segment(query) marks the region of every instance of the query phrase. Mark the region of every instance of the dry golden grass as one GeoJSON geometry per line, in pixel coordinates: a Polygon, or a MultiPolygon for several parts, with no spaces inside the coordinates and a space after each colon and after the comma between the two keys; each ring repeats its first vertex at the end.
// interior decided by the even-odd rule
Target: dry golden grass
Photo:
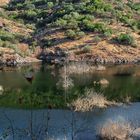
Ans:
{"type": "Polygon", "coordinates": [[[10,0],[0,0],[0,6],[3,5],[7,4],[7,2],[8,4],[10,0]]]}
{"type": "MultiPolygon", "coordinates": [[[[109,39],[102,39],[100,42],[96,43],[94,42],[94,38],[98,35],[94,33],[89,33],[84,36],[83,38],[76,40],[69,40],[64,38],[66,38],[65,34],[61,31],[57,31],[51,35],[46,34],[47,38],[49,36],[50,39],[54,39],[56,40],[55,47],[58,47],[64,49],[68,49],[71,54],[74,54],[76,60],[77,59],[79,60],[92,59],[90,60],[94,59],[99,58],[103,60],[108,62],[112,62],[117,59],[129,61],[130,62],[139,58],[140,50],[140,35],[136,32],[135,32],[131,29],[125,26],[121,23],[116,22],[108,26],[115,32],[112,36],[112,38],[117,36],[122,33],[130,33],[135,39],[137,46],[137,48],[134,48],[130,46],[126,46],[112,43],[109,39]],[[84,45],[89,45],[91,48],[90,52],[84,54],[82,50],[84,45]]],[[[95,19],[98,21],[103,20],[101,19],[95,19]]],[[[44,35],[45,37],[45,34],[44,35]]]]}
{"type": "Polygon", "coordinates": [[[90,64],[82,63],[75,63],[77,64],[72,64],[67,66],[67,70],[69,74],[75,74],[73,73],[79,74],[93,72],[91,71],[95,70],[96,67],[94,66],[88,65],[90,64]]]}
{"type": "MultiPolygon", "coordinates": [[[[95,72],[97,69],[97,71],[101,71],[106,70],[106,67],[104,66],[99,65],[97,66],[85,63],[79,63],[81,62],[77,63],[73,63],[66,66],[67,72],[69,74],[77,74],[90,73],[95,72]]],[[[64,68],[60,70],[62,70],[60,73],[64,73],[62,71],[64,71],[64,68]]]]}
{"type": "Polygon", "coordinates": [[[99,130],[99,136],[101,139],[102,140],[133,140],[133,133],[135,129],[129,122],[125,121],[115,121],[117,122],[110,120],[106,122],[99,130]]]}
{"type": "Polygon", "coordinates": [[[0,17],[0,20],[6,27],[7,28],[13,33],[17,33],[15,34],[19,33],[17,34],[28,35],[26,36],[31,35],[29,34],[33,32],[34,31],[28,28],[24,25],[17,22],[15,22],[11,20],[9,20],[5,18],[0,17]]]}
{"type": "Polygon", "coordinates": [[[80,111],[82,112],[91,111],[95,108],[106,108],[108,106],[114,105],[117,103],[109,101],[108,101],[104,95],[103,94],[94,92],[91,88],[90,90],[88,89],[85,90],[85,95],[81,97],[80,97],[72,102],[69,106],[75,111],[80,111]]]}

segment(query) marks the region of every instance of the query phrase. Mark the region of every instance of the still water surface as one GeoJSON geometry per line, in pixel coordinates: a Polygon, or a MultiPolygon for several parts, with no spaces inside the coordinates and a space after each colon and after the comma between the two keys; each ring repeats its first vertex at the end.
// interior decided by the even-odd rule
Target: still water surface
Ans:
{"type": "Polygon", "coordinates": [[[131,101],[140,101],[140,65],[126,65],[106,66],[106,69],[101,71],[97,70],[93,70],[91,73],[73,74],[69,75],[73,82],[74,86],[67,90],[67,98],[65,95],[65,91],[62,86],[58,86],[58,82],[62,81],[63,70],[62,72],[63,67],[56,66],[52,66],[44,65],[45,66],[37,65],[31,65],[27,66],[11,69],[13,70],[0,71],[0,84],[4,89],[4,93],[0,97],[0,106],[8,107],[25,108],[30,108],[30,103],[32,98],[32,103],[34,108],[44,108],[48,107],[55,108],[65,108],[67,103],[68,103],[80,96],[84,94],[85,88],[91,88],[97,92],[104,94],[109,100],[114,100],[123,102],[127,98],[131,99],[131,101]],[[26,80],[25,74],[32,72],[33,78],[32,83],[26,80]],[[105,79],[110,83],[107,85],[96,84],[94,83],[103,79],[105,79]]]}
{"type": "Polygon", "coordinates": [[[140,103],[140,65],[128,65],[106,66],[106,69],[102,71],[96,70],[96,69],[89,73],[75,74],[69,75],[73,82],[74,86],[69,89],[66,94],[65,90],[60,86],[58,86],[58,82],[62,80],[61,78],[63,73],[63,67],[58,66],[38,65],[31,65],[27,66],[9,69],[5,68],[7,70],[0,71],[0,85],[4,88],[4,92],[0,96],[0,139],[5,140],[50,140],[72,140],[72,133],[74,133],[74,140],[97,140],[96,134],[99,126],[108,120],[127,120],[132,122],[135,126],[140,125],[140,113],[139,109],[140,103]],[[132,105],[117,107],[111,107],[106,109],[96,110],[90,112],[82,113],[74,113],[67,109],[66,105],[79,96],[84,95],[85,88],[91,88],[97,92],[100,92],[106,96],[109,100],[124,101],[127,97],[131,97],[131,99],[134,103],[132,105]],[[102,79],[106,79],[109,83],[108,85],[93,84],[99,81],[102,79]],[[26,75],[27,73],[32,75],[33,80],[28,82],[26,75]]]}

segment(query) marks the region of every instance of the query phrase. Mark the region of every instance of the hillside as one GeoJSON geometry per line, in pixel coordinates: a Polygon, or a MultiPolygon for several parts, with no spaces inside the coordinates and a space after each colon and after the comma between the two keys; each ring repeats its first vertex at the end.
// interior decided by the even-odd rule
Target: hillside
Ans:
{"type": "Polygon", "coordinates": [[[85,60],[103,63],[124,63],[131,62],[135,63],[140,61],[140,2],[137,0],[72,0],[57,1],[55,0],[12,0],[7,5],[7,0],[3,0],[1,5],[0,14],[0,45],[1,49],[5,48],[9,48],[14,50],[17,55],[24,57],[37,57],[45,59],[57,59],[58,53],[62,52],[63,54],[68,53],[70,60],[85,60]]]}

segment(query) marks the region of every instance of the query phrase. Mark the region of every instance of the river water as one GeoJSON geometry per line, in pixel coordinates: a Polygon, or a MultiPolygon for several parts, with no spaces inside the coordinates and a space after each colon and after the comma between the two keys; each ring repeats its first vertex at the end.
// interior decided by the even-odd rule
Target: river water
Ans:
{"type": "Polygon", "coordinates": [[[97,140],[96,134],[98,133],[98,127],[102,125],[108,120],[127,120],[131,122],[136,126],[140,126],[140,113],[139,109],[140,103],[140,65],[119,65],[113,66],[107,65],[105,70],[98,70],[96,69],[89,73],[73,74],[69,75],[72,80],[73,85],[67,92],[67,96],[62,86],[58,86],[58,82],[62,80],[63,68],[62,66],[54,66],[33,64],[27,66],[15,68],[6,68],[2,71],[0,71],[0,84],[4,91],[0,94],[0,138],[3,139],[10,140],[14,139],[19,140],[21,139],[26,140],[34,139],[35,140],[45,140],[49,139],[58,140],[71,140],[73,135],[75,140],[97,140]],[[104,94],[109,100],[113,100],[121,102],[125,102],[126,98],[130,97],[129,98],[133,103],[130,105],[126,105],[119,107],[110,107],[106,109],[97,109],[93,111],[84,113],[74,113],[70,111],[67,107],[67,103],[69,103],[74,99],[84,94],[85,89],[91,89],[95,91],[104,94]],[[105,79],[110,83],[106,85],[94,84],[103,79],[105,79]],[[26,76],[27,74],[32,77],[32,81],[29,81],[26,76]]]}

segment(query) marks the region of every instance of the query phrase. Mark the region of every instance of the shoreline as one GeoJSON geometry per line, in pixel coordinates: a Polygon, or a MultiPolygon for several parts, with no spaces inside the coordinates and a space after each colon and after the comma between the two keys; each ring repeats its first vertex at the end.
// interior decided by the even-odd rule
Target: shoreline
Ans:
{"type": "Polygon", "coordinates": [[[136,60],[129,61],[125,61],[120,59],[121,60],[116,59],[115,61],[99,60],[92,60],[88,59],[90,60],[85,59],[81,60],[66,60],[62,61],[57,59],[53,60],[54,59],[50,60],[50,62],[45,61],[43,60],[37,59],[34,61],[29,61],[17,62],[17,61],[9,63],[9,64],[5,62],[0,62],[0,67],[15,67],[27,65],[34,64],[40,64],[44,63],[42,64],[58,65],[64,65],[66,63],[85,63],[97,65],[138,65],[140,64],[140,60],[136,61],[136,60]]]}

